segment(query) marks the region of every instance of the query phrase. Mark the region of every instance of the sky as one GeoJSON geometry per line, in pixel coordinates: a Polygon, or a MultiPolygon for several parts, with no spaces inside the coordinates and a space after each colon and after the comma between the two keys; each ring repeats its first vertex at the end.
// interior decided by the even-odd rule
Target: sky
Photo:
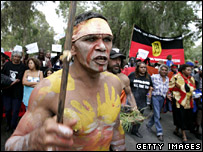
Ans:
{"type": "MultiPolygon", "coordinates": [[[[64,34],[64,28],[67,28],[67,23],[63,22],[63,18],[58,16],[56,13],[55,9],[56,9],[59,4],[59,1],[55,1],[55,3],[51,1],[48,1],[42,5],[37,5],[37,9],[41,11],[45,14],[47,22],[48,22],[50,26],[54,28],[55,33],[60,34],[64,34]]],[[[196,43],[195,41],[196,46],[201,44],[202,40],[203,39],[199,39],[196,43]]],[[[202,11],[199,11],[198,14],[202,20],[202,11]]],[[[194,32],[195,30],[195,26],[191,24],[191,28],[192,28],[194,32]]],[[[199,9],[202,10],[202,8],[199,9]]]]}

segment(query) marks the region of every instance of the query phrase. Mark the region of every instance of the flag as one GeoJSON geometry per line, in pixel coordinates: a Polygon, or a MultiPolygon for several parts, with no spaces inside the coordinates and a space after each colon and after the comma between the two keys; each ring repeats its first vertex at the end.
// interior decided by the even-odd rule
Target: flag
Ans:
{"type": "Polygon", "coordinates": [[[182,36],[175,37],[169,38],[163,37],[159,37],[146,32],[135,25],[134,26],[132,38],[129,55],[129,57],[134,57],[139,56],[138,52],[148,51],[149,52],[148,57],[150,58],[150,62],[153,63],[155,63],[161,60],[165,62],[168,60],[166,59],[168,55],[172,55],[172,60],[174,64],[183,64],[185,63],[184,56],[183,41],[182,36]]]}

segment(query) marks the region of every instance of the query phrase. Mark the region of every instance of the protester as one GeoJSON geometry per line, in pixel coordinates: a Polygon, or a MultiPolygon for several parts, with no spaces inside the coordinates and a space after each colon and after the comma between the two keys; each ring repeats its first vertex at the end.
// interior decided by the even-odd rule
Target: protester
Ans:
{"type": "Polygon", "coordinates": [[[54,73],[54,70],[52,68],[48,68],[48,70],[47,68],[44,74],[44,77],[47,77],[54,73]]]}
{"type": "Polygon", "coordinates": [[[110,145],[113,151],[121,151],[126,150],[125,145],[125,135],[121,125],[119,116],[121,104],[120,101],[120,94],[122,89],[120,80],[111,73],[107,72],[106,73],[109,56],[112,46],[112,42],[113,36],[110,28],[106,20],[102,15],[96,13],[89,12],[76,16],[72,39],[72,47],[71,51],[74,58],[74,62],[69,68],[69,74],[65,106],[63,118],[63,124],[56,123],[56,118],[58,107],[62,70],[56,72],[50,76],[42,80],[34,89],[30,97],[28,110],[21,119],[16,130],[7,141],[5,147],[6,150],[72,150],[88,151],[109,150],[110,145]]]}
{"type": "Polygon", "coordinates": [[[41,48],[40,47],[37,59],[40,61],[40,70],[44,73],[47,68],[51,68],[52,67],[51,62],[46,62],[45,57],[45,50],[41,48]]]}
{"type": "Polygon", "coordinates": [[[26,110],[27,110],[29,99],[32,91],[37,84],[43,79],[43,74],[41,70],[40,72],[40,63],[38,59],[33,58],[29,58],[27,62],[27,64],[29,68],[29,69],[25,71],[23,78],[23,81],[22,82],[24,86],[23,100],[24,106],[25,104],[26,110]]]}
{"type": "Polygon", "coordinates": [[[56,56],[51,59],[52,67],[54,71],[58,71],[58,70],[62,69],[62,63],[63,65],[61,58],[60,60],[61,54],[60,52],[57,52],[57,56],[56,56]]]}
{"type": "Polygon", "coordinates": [[[45,56],[45,65],[50,68],[52,67],[51,60],[51,53],[49,52],[47,52],[45,56]]]}
{"type": "Polygon", "coordinates": [[[169,84],[168,71],[169,69],[167,65],[163,64],[159,67],[159,74],[153,74],[151,77],[153,85],[152,98],[152,104],[154,112],[154,113],[150,119],[147,125],[146,125],[148,130],[151,130],[151,128],[155,123],[156,130],[156,134],[159,140],[163,142],[164,141],[163,134],[163,130],[159,118],[160,120],[160,113],[163,106],[164,101],[167,95],[169,98],[168,89],[169,84]]]}
{"type": "Polygon", "coordinates": [[[118,76],[121,81],[122,89],[123,89],[121,95],[121,103],[124,105],[126,105],[126,98],[128,102],[132,107],[133,110],[133,108],[137,109],[136,104],[136,102],[133,95],[131,91],[129,78],[124,74],[120,72],[122,67],[123,61],[125,58],[125,57],[121,52],[120,54],[120,50],[116,48],[112,48],[111,52],[110,53],[110,58],[108,64],[107,70],[118,76]]]}
{"type": "Polygon", "coordinates": [[[191,77],[191,66],[186,64],[182,64],[179,69],[179,73],[173,76],[170,81],[169,86],[170,91],[172,91],[174,103],[173,101],[173,118],[174,124],[176,127],[175,131],[174,132],[175,135],[180,136],[179,129],[181,129],[182,133],[182,141],[183,143],[187,142],[187,137],[185,131],[186,130],[191,130],[192,124],[192,109],[193,107],[192,94],[195,89],[195,82],[193,77],[191,77]]]}
{"type": "Polygon", "coordinates": [[[132,56],[129,60],[128,66],[131,67],[135,67],[135,58],[133,57],[132,56]]]}
{"type": "Polygon", "coordinates": [[[167,58],[166,64],[169,68],[170,71],[170,67],[174,64],[172,60],[172,55],[168,55],[167,58]]]}
{"type": "Polygon", "coordinates": [[[173,64],[175,65],[173,65],[170,67],[170,71],[173,72],[174,75],[178,73],[178,70],[177,65],[173,64]]]}
{"type": "MultiPolygon", "coordinates": [[[[130,86],[137,104],[138,109],[143,115],[144,111],[144,108],[147,107],[147,98],[149,98],[151,99],[152,88],[153,84],[152,86],[151,76],[148,74],[146,64],[143,62],[142,62],[138,64],[137,63],[135,72],[133,72],[128,76],[130,80],[130,86]],[[147,94],[147,93],[149,93],[148,97],[147,94]]],[[[140,138],[144,138],[143,137],[139,132],[140,124],[136,124],[134,125],[133,125],[131,133],[132,134],[140,138]]]]}
{"type": "Polygon", "coordinates": [[[9,61],[10,61],[9,56],[8,56],[5,54],[3,49],[1,49],[1,69],[2,69],[5,63],[9,61]]]}
{"type": "Polygon", "coordinates": [[[5,63],[5,64],[2,70],[2,73],[10,77],[10,78],[15,84],[8,88],[3,90],[3,101],[5,109],[7,124],[6,131],[12,130],[10,131],[12,131],[16,128],[18,121],[18,116],[21,105],[23,94],[23,90],[22,79],[24,72],[26,69],[25,65],[21,62],[22,54],[22,52],[14,51],[12,54],[11,61],[5,63]],[[12,111],[12,115],[11,113],[12,111]]]}

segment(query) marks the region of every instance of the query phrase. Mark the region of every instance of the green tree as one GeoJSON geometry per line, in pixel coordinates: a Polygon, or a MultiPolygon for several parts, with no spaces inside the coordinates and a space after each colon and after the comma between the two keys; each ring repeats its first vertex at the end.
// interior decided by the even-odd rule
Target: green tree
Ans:
{"type": "Polygon", "coordinates": [[[1,39],[2,47],[6,48],[5,49],[5,50],[9,50],[10,48],[15,46],[17,44],[23,46],[30,43],[37,42],[38,42],[38,46],[43,48],[47,50],[47,49],[51,50],[51,44],[55,43],[54,42],[53,38],[54,34],[54,30],[50,27],[45,18],[44,14],[43,14],[37,10],[36,11],[35,5],[39,4],[43,4],[43,2],[41,1],[5,1],[1,3],[2,8],[1,11],[1,39]]]}

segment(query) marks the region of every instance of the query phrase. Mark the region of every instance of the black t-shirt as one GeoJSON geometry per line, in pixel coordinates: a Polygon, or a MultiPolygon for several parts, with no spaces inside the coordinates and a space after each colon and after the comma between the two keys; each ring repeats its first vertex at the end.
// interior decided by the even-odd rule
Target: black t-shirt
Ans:
{"type": "Polygon", "coordinates": [[[150,86],[154,86],[152,85],[152,81],[150,76],[149,74],[147,79],[145,76],[140,76],[137,78],[135,78],[135,73],[133,72],[129,74],[130,84],[131,90],[135,98],[137,105],[137,106],[139,110],[147,106],[146,99],[147,97],[146,96],[149,90],[150,86]]]}
{"type": "Polygon", "coordinates": [[[12,61],[10,61],[6,63],[5,64],[2,70],[2,73],[10,77],[11,80],[14,81],[17,79],[20,79],[20,82],[17,83],[7,89],[4,89],[3,91],[3,95],[9,96],[13,98],[16,98],[21,100],[23,96],[23,89],[22,80],[24,73],[27,68],[22,62],[19,64],[13,64],[12,61]]]}

